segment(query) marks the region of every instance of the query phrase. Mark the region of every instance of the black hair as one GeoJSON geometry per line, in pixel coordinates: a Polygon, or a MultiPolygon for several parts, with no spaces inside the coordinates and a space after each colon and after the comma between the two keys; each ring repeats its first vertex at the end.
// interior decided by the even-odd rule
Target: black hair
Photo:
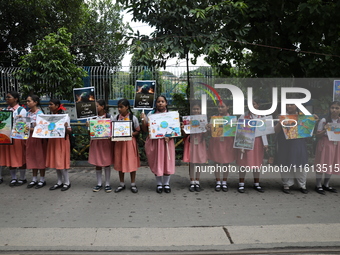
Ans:
{"type": "Polygon", "coordinates": [[[166,111],[168,111],[168,101],[164,95],[159,95],[155,100],[155,107],[152,112],[154,113],[157,109],[156,103],[157,103],[158,98],[163,97],[166,103],[167,103],[166,107],[166,111]]]}
{"type": "Polygon", "coordinates": [[[20,96],[18,92],[14,91],[11,91],[6,94],[10,94],[13,98],[17,99],[17,103],[20,104],[20,96]]]}
{"type": "Polygon", "coordinates": [[[41,109],[43,113],[45,113],[41,105],[39,96],[35,95],[30,95],[27,97],[30,97],[33,101],[37,103],[37,106],[41,109]]]}
{"type": "Polygon", "coordinates": [[[336,105],[340,106],[340,102],[338,101],[332,101],[334,102],[330,103],[329,107],[329,111],[327,116],[326,119],[326,123],[331,123],[332,121],[331,113],[330,108],[331,106],[335,104],[336,105]]]}
{"type": "MultiPolygon", "coordinates": [[[[50,102],[51,102],[56,105],[59,105],[60,108],[61,104],[61,103],[59,99],[50,99],[49,103],[50,102]]],[[[59,114],[63,114],[65,112],[61,109],[59,109],[57,113],[59,114]]]]}
{"type": "Polygon", "coordinates": [[[104,107],[104,112],[107,113],[108,113],[109,109],[108,111],[108,106],[105,100],[104,99],[100,99],[96,101],[100,106],[104,107]]]}
{"type": "Polygon", "coordinates": [[[124,98],[125,99],[120,99],[117,104],[117,105],[121,104],[126,107],[128,107],[129,113],[133,114],[131,110],[131,108],[129,100],[128,100],[124,98]]]}

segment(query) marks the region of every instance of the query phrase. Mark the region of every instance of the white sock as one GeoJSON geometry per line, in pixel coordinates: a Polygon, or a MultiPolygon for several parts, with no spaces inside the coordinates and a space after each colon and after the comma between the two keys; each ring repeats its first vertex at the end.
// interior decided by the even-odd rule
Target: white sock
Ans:
{"type": "Polygon", "coordinates": [[[239,189],[244,189],[244,183],[239,183],[239,189]]]}
{"type": "Polygon", "coordinates": [[[18,169],[10,169],[10,171],[11,179],[16,180],[17,178],[16,174],[17,170],[18,169]]]}
{"type": "Polygon", "coordinates": [[[227,186],[227,181],[222,181],[222,186],[227,186]]]}
{"type": "Polygon", "coordinates": [[[168,185],[169,186],[170,179],[170,175],[168,176],[163,176],[163,183],[164,185],[168,185]]]}
{"type": "Polygon", "coordinates": [[[20,175],[20,180],[25,180],[26,178],[26,169],[19,169],[20,175]]]}
{"type": "Polygon", "coordinates": [[[322,182],[322,179],[323,173],[318,173],[317,171],[316,176],[316,187],[322,187],[322,183],[321,185],[322,182]]]}
{"type": "Polygon", "coordinates": [[[131,187],[133,187],[137,185],[135,183],[131,183],[131,187]]]}
{"type": "Polygon", "coordinates": [[[124,182],[120,182],[120,186],[123,187],[125,186],[125,183],[124,182]]]}
{"type": "Polygon", "coordinates": [[[36,182],[37,180],[37,176],[33,176],[32,178],[32,182],[36,182]]]}
{"type": "Polygon", "coordinates": [[[329,187],[329,185],[330,179],[332,175],[330,174],[326,174],[325,172],[324,185],[325,187],[329,187]]]}
{"type": "Polygon", "coordinates": [[[199,180],[196,180],[195,183],[196,185],[200,185],[200,184],[199,180]]]}
{"type": "Polygon", "coordinates": [[[44,182],[45,181],[45,177],[40,176],[42,177],[40,177],[40,182],[44,182]]]}
{"type": "Polygon", "coordinates": [[[162,179],[163,181],[163,176],[156,176],[156,180],[157,186],[162,186],[163,182],[162,179]]]}
{"type": "Polygon", "coordinates": [[[105,174],[105,180],[106,186],[110,186],[110,182],[111,170],[109,165],[108,167],[106,167],[104,168],[105,174]]]}
{"type": "Polygon", "coordinates": [[[197,183],[194,181],[190,181],[191,186],[192,185],[195,185],[197,183]]]}
{"type": "Polygon", "coordinates": [[[216,185],[221,185],[221,182],[220,181],[216,181],[216,185]]]}
{"type": "Polygon", "coordinates": [[[56,170],[57,174],[57,179],[58,177],[57,184],[60,185],[63,183],[62,180],[62,174],[61,170],[56,170]]]}
{"type": "Polygon", "coordinates": [[[100,186],[102,186],[102,170],[96,170],[97,184],[100,186]]]}
{"type": "Polygon", "coordinates": [[[68,170],[67,169],[63,169],[62,171],[62,175],[64,178],[64,184],[69,185],[70,184],[68,170]]]}
{"type": "Polygon", "coordinates": [[[259,185],[260,187],[259,183],[254,183],[254,186],[258,187],[259,185]]]}

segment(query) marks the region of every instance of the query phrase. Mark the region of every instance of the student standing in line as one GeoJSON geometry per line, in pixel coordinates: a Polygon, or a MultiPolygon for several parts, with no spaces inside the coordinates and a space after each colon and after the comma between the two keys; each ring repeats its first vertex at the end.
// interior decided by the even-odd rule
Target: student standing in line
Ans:
{"type": "MultiPolygon", "coordinates": [[[[264,156],[264,151],[268,149],[268,143],[267,136],[255,137],[254,147],[253,150],[238,150],[237,161],[236,159],[236,164],[243,167],[249,167],[253,170],[254,183],[253,187],[257,192],[263,193],[264,191],[260,185],[259,181],[260,179],[260,169],[262,165],[264,156]]],[[[244,182],[246,173],[246,171],[241,171],[240,169],[239,176],[239,183],[238,192],[243,193],[245,192],[244,182]]],[[[262,117],[251,113],[249,110],[247,114],[241,116],[240,119],[258,119],[262,117]]],[[[253,104],[254,108],[258,110],[260,107],[259,103],[253,99],[253,104]]]]}
{"type": "Polygon", "coordinates": [[[340,174],[340,142],[334,141],[330,141],[327,135],[327,128],[329,127],[329,123],[340,123],[340,102],[335,101],[330,104],[328,116],[324,118],[319,122],[317,131],[317,135],[320,139],[317,145],[316,149],[315,162],[314,166],[316,173],[316,185],[315,189],[317,193],[325,195],[325,191],[337,193],[337,190],[328,185],[329,184],[332,174],[340,174]],[[322,186],[322,178],[324,174],[324,181],[322,186]]]}
{"type": "Polygon", "coordinates": [[[45,176],[46,151],[47,147],[47,139],[36,138],[32,137],[33,132],[37,117],[38,114],[43,114],[43,110],[41,109],[40,102],[40,98],[36,95],[32,95],[27,97],[27,105],[30,110],[27,113],[27,115],[30,119],[30,135],[26,142],[26,159],[27,169],[32,169],[33,176],[31,182],[27,186],[27,188],[31,188],[35,186],[36,189],[42,188],[46,185],[45,176]],[[40,171],[40,178],[39,183],[37,176],[40,171]]]}
{"type": "MultiPolygon", "coordinates": [[[[12,145],[0,145],[0,162],[1,170],[3,166],[8,166],[10,170],[11,180],[9,186],[13,187],[14,186],[20,186],[27,183],[26,176],[26,162],[25,153],[26,141],[19,139],[12,139],[13,143],[12,145]],[[17,178],[17,168],[19,168],[20,174],[19,180],[17,178]]],[[[12,91],[6,94],[6,102],[8,106],[5,110],[13,112],[13,120],[19,116],[26,116],[27,112],[24,107],[19,105],[20,100],[19,93],[15,91],[12,91]]],[[[1,182],[3,181],[1,177],[1,182]]]]}
{"type": "MultiPolygon", "coordinates": [[[[106,139],[91,139],[90,144],[89,151],[89,155],[88,162],[93,165],[95,165],[96,169],[97,185],[93,188],[93,192],[98,192],[103,188],[102,181],[102,169],[104,166],[105,178],[105,185],[104,189],[107,194],[112,191],[110,184],[110,180],[111,170],[110,165],[114,163],[112,158],[113,152],[113,143],[110,138],[106,139]]],[[[111,116],[108,112],[107,105],[104,99],[99,99],[96,103],[98,116],[97,117],[98,119],[111,118],[111,116]]]]}
{"type": "MultiPolygon", "coordinates": [[[[145,143],[145,150],[148,161],[149,166],[151,170],[155,175],[157,184],[156,189],[157,194],[162,192],[169,193],[171,192],[170,181],[170,176],[175,173],[175,147],[174,140],[169,137],[158,139],[150,139],[148,136],[145,143]]],[[[142,124],[142,128],[143,132],[148,132],[148,117],[152,114],[157,114],[161,113],[168,112],[167,106],[168,104],[167,99],[163,96],[158,96],[156,100],[156,108],[150,112],[146,117],[144,113],[141,114],[142,124]]]]}
{"type": "MultiPolygon", "coordinates": [[[[234,137],[211,137],[209,141],[208,152],[208,159],[220,164],[220,171],[216,168],[215,174],[216,182],[215,191],[221,191],[227,192],[228,190],[227,177],[228,179],[228,168],[229,164],[235,161],[236,155],[236,151],[233,147],[234,141],[234,137]],[[221,184],[220,172],[223,171],[222,182],[221,184]]],[[[218,115],[214,116],[231,116],[228,111],[230,106],[223,102],[220,102],[218,106],[218,115]]],[[[213,128],[213,124],[207,124],[207,129],[211,132],[213,128]]]]}
{"type": "MultiPolygon", "coordinates": [[[[70,118],[68,117],[65,123],[65,137],[61,138],[52,138],[48,139],[47,153],[46,160],[46,167],[51,168],[55,168],[57,175],[57,183],[50,188],[50,190],[55,190],[60,188],[62,192],[70,189],[71,185],[69,178],[68,170],[70,167],[70,147],[69,134],[71,133],[70,118]]],[[[58,99],[51,99],[49,103],[50,114],[64,114],[64,110],[67,110],[63,106],[58,99]]]]}
{"type": "Polygon", "coordinates": [[[114,169],[118,171],[119,173],[120,184],[115,190],[116,193],[120,192],[125,189],[125,185],[124,178],[125,173],[130,173],[131,183],[130,189],[132,193],[137,193],[138,191],[135,181],[136,177],[136,172],[140,166],[140,162],[138,150],[138,146],[136,137],[139,137],[140,129],[139,122],[136,116],[134,116],[131,110],[129,101],[126,99],[122,99],[118,101],[118,108],[119,114],[111,118],[112,121],[132,121],[132,140],[126,141],[116,141],[114,146],[115,150],[114,157],[114,169]]]}
{"type": "MultiPolygon", "coordinates": [[[[194,193],[194,191],[199,192],[201,191],[200,180],[200,169],[199,167],[207,162],[207,151],[205,137],[207,132],[203,133],[193,134],[188,135],[184,135],[184,141],[183,162],[189,162],[189,176],[190,180],[189,191],[194,193]]],[[[201,115],[201,102],[197,101],[190,102],[191,114],[194,115],[201,115]]]]}

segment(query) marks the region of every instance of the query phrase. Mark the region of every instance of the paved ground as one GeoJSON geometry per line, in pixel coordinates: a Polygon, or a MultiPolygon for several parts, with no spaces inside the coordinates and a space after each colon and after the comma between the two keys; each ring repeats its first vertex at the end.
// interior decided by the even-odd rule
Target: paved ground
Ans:
{"type": "MultiPolygon", "coordinates": [[[[295,190],[289,196],[281,191],[279,174],[266,174],[262,176],[262,185],[267,191],[262,194],[252,189],[252,179],[250,173],[246,181],[246,193],[241,194],[236,191],[237,181],[237,173],[230,174],[229,192],[214,192],[214,177],[208,173],[203,173],[201,183],[204,190],[200,192],[188,192],[188,173],[187,166],[176,167],[176,174],[171,178],[172,194],[156,194],[154,177],[147,167],[141,167],[137,174],[138,193],[134,194],[128,189],[118,193],[92,192],[92,188],[96,183],[93,167],[83,166],[70,169],[71,189],[65,192],[48,190],[56,181],[55,170],[47,170],[47,186],[41,189],[28,189],[24,186],[12,188],[8,186],[10,179],[8,170],[4,171],[4,183],[0,185],[1,204],[0,209],[1,224],[0,231],[0,252],[51,251],[95,251],[100,252],[115,251],[146,252],[175,251],[200,252],[223,251],[242,251],[248,253],[276,248],[284,249],[301,248],[319,247],[319,254],[328,249],[328,253],[340,251],[340,224],[339,211],[340,193],[336,194],[329,193],[325,196],[319,195],[313,190],[315,185],[314,174],[309,172],[307,188],[311,191],[308,195],[295,190]]],[[[112,187],[119,185],[117,173],[112,171],[112,187]]],[[[340,189],[340,178],[332,178],[332,186],[340,189]]],[[[126,180],[129,184],[129,175],[126,180]]],[[[29,179],[32,173],[28,173],[29,179]]]]}

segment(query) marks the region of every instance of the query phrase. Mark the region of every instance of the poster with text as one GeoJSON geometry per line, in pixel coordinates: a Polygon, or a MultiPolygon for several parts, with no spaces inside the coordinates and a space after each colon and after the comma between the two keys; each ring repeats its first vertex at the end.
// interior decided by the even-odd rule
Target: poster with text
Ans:
{"type": "Polygon", "coordinates": [[[333,89],[333,101],[340,101],[340,80],[334,80],[333,89]]]}
{"type": "Polygon", "coordinates": [[[234,148],[241,149],[253,150],[255,139],[256,121],[248,119],[242,119],[238,120],[238,122],[243,124],[238,124],[236,128],[236,130],[234,142],[234,148]]]}
{"type": "Polygon", "coordinates": [[[316,121],[313,115],[281,115],[279,118],[281,123],[284,134],[286,139],[295,139],[312,137],[316,121]]]}
{"type": "Polygon", "coordinates": [[[274,123],[272,117],[273,116],[266,116],[256,119],[256,124],[255,137],[263,136],[265,135],[274,134],[275,132],[274,127],[274,123]]]}
{"type": "Polygon", "coordinates": [[[90,138],[93,139],[107,139],[111,137],[111,120],[109,119],[91,119],[89,122],[90,134],[90,138]]]}
{"type": "Polygon", "coordinates": [[[87,87],[83,88],[77,88],[73,89],[74,97],[76,112],[77,119],[85,119],[97,116],[97,111],[95,95],[95,91],[94,87],[87,87]]]}
{"type": "Polygon", "coordinates": [[[207,116],[205,115],[192,115],[188,116],[184,116],[182,117],[184,128],[184,132],[187,134],[191,134],[202,133],[206,132],[207,118],[207,116]]]}
{"type": "Polygon", "coordinates": [[[112,141],[127,141],[132,140],[132,121],[113,121],[112,124],[112,141]]]}
{"type": "Polygon", "coordinates": [[[211,130],[212,134],[212,137],[231,137],[235,136],[237,120],[237,116],[212,116],[210,122],[210,124],[212,124],[211,130]]]}
{"type": "Polygon", "coordinates": [[[156,139],[168,137],[174,137],[181,136],[180,124],[179,117],[179,113],[176,111],[171,111],[173,112],[169,112],[153,114],[148,115],[149,121],[148,119],[148,123],[149,135],[151,139],[156,139]]]}
{"type": "Polygon", "coordinates": [[[64,138],[65,136],[65,122],[69,122],[69,116],[66,114],[40,114],[38,115],[37,116],[36,125],[34,128],[33,135],[31,136],[38,138],[64,138]]]}
{"type": "Polygon", "coordinates": [[[25,140],[29,138],[30,130],[30,117],[22,117],[18,118],[19,117],[15,118],[13,122],[13,126],[12,130],[11,137],[15,139],[21,139],[25,140]]]}
{"type": "Polygon", "coordinates": [[[340,141],[340,123],[328,123],[327,134],[328,137],[330,141],[340,141]]]}
{"type": "Polygon", "coordinates": [[[11,111],[0,111],[0,145],[8,145],[12,144],[12,140],[11,135],[12,128],[13,112],[11,111]]]}
{"type": "Polygon", "coordinates": [[[137,80],[136,82],[135,91],[134,108],[137,109],[153,109],[154,105],[155,94],[156,88],[156,81],[154,80],[137,80]]]}

